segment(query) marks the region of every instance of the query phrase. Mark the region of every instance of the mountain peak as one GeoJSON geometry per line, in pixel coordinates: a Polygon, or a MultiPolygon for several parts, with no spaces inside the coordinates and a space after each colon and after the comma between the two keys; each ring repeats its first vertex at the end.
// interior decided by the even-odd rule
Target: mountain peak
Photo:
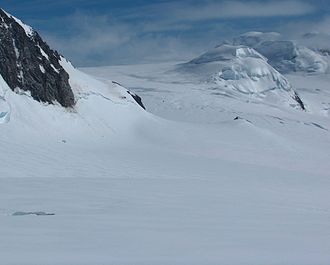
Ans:
{"type": "Polygon", "coordinates": [[[244,45],[254,49],[267,58],[269,63],[277,70],[283,74],[293,72],[324,73],[328,70],[328,60],[320,54],[302,45],[298,45],[295,41],[283,39],[279,33],[273,32],[248,32],[237,37],[233,39],[232,43],[235,45],[244,45]]]}
{"type": "Polygon", "coordinates": [[[240,98],[252,98],[259,100],[267,101],[271,103],[288,105],[300,109],[305,110],[304,104],[287,79],[269,64],[267,58],[253,48],[241,45],[222,44],[194,59],[177,67],[180,72],[191,74],[201,79],[200,81],[215,84],[217,90],[221,91],[226,94],[240,98]]]}
{"type": "Polygon", "coordinates": [[[27,36],[32,37],[35,31],[34,31],[32,27],[26,24],[19,19],[5,11],[6,10],[0,9],[1,12],[2,10],[2,15],[0,11],[0,17],[2,20],[3,22],[3,13],[8,17],[14,19],[24,30],[27,36]]]}
{"type": "Polygon", "coordinates": [[[43,102],[52,103],[57,102],[64,107],[72,107],[75,103],[74,95],[69,82],[69,75],[63,68],[60,63],[61,57],[58,53],[50,48],[42,39],[38,33],[29,26],[25,24],[20,20],[11,15],[2,9],[0,9],[0,40],[1,44],[0,49],[0,73],[10,88],[14,91],[18,89],[25,91],[29,91],[34,99],[43,102]]]}

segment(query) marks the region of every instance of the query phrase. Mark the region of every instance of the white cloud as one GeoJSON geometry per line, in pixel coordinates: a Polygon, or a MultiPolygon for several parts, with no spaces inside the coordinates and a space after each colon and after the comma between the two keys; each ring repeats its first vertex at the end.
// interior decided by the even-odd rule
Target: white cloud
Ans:
{"type": "MultiPolygon", "coordinates": [[[[64,35],[60,33],[54,33],[48,32],[43,34],[52,47],[54,47],[64,54],[73,59],[73,61],[79,65],[91,61],[100,61],[106,58],[108,58],[107,53],[112,52],[120,46],[130,41],[134,37],[135,33],[130,26],[122,23],[116,23],[111,17],[103,15],[99,16],[92,16],[80,13],[76,13],[68,17],[62,18],[59,26],[65,26],[68,33],[64,35]]],[[[60,22],[58,21],[53,21],[53,23],[60,22]]]]}
{"type": "Polygon", "coordinates": [[[330,50],[330,15],[325,17],[321,17],[318,21],[307,21],[293,22],[283,25],[278,30],[283,33],[284,37],[288,39],[292,39],[296,41],[301,44],[314,49],[323,49],[330,50]]]}
{"type": "Polygon", "coordinates": [[[139,10],[135,10],[127,15],[127,17],[139,17],[143,14],[150,18],[171,21],[199,21],[217,19],[232,18],[255,17],[269,17],[298,16],[308,14],[313,12],[317,9],[313,5],[307,2],[296,0],[262,1],[219,1],[181,2],[176,2],[159,4],[155,4],[144,7],[139,10]]]}
{"type": "Polygon", "coordinates": [[[225,24],[226,19],[231,18],[238,19],[244,17],[252,18],[257,17],[286,16],[295,16],[307,14],[315,11],[314,7],[306,2],[294,0],[288,1],[230,1],[170,2],[159,4],[154,4],[133,9],[122,10],[120,14],[116,12],[115,16],[77,13],[64,18],[59,18],[55,21],[48,21],[47,24],[54,24],[58,27],[65,27],[66,35],[59,31],[44,33],[50,44],[78,65],[94,65],[118,63],[143,62],[158,60],[167,60],[187,58],[192,57],[202,51],[210,48],[217,43],[219,36],[223,38],[227,37],[231,34],[235,34],[238,30],[228,29],[232,26],[225,24]],[[223,18],[223,22],[206,22],[210,20],[217,20],[223,18]],[[205,28],[198,28],[200,26],[205,28]]]}
{"type": "Polygon", "coordinates": [[[255,1],[251,2],[233,1],[227,1],[222,3],[212,2],[208,4],[204,5],[188,7],[183,9],[176,10],[174,14],[178,19],[195,21],[198,20],[214,19],[229,18],[252,17],[261,17],[284,16],[293,16],[302,15],[313,12],[315,10],[313,6],[307,3],[299,1],[255,1]]]}
{"type": "Polygon", "coordinates": [[[316,31],[320,33],[326,34],[330,34],[330,18],[329,16],[322,19],[322,20],[318,22],[311,26],[312,30],[312,31],[316,31]]]}

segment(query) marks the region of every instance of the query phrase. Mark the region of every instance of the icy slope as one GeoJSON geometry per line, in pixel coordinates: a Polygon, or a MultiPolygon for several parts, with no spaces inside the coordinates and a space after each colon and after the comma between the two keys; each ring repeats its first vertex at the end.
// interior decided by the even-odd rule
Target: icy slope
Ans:
{"type": "Polygon", "coordinates": [[[236,46],[223,44],[190,61],[190,62],[181,65],[176,69],[180,72],[186,74],[192,74],[201,81],[216,85],[222,91],[227,94],[236,96],[247,97],[253,100],[260,101],[264,100],[276,104],[286,105],[304,109],[304,105],[289,83],[286,78],[269,65],[266,58],[253,49],[245,46],[236,46]]]}
{"type": "Polygon", "coordinates": [[[6,100],[6,94],[10,89],[6,83],[3,79],[1,75],[0,76],[0,124],[7,123],[10,121],[11,108],[9,103],[6,100]]]}
{"type": "Polygon", "coordinates": [[[1,93],[0,104],[1,122],[7,124],[0,124],[3,137],[20,137],[24,136],[34,137],[39,134],[56,135],[63,133],[63,138],[68,137],[73,139],[83,137],[91,137],[100,136],[106,134],[113,135],[120,132],[124,134],[128,133],[140,119],[145,119],[148,115],[136,102],[131,96],[126,89],[117,84],[110,82],[106,84],[90,77],[87,75],[76,70],[63,58],[61,62],[70,74],[69,80],[74,92],[77,101],[74,109],[64,109],[59,105],[47,104],[43,104],[34,100],[29,93],[19,90],[13,92],[3,80],[1,80],[0,93],[1,93]]]}
{"type": "Polygon", "coordinates": [[[301,45],[297,45],[294,41],[283,40],[280,34],[276,33],[248,32],[232,40],[234,45],[244,45],[253,48],[267,58],[269,63],[281,73],[299,72],[314,73],[325,73],[328,69],[328,59],[322,55],[308,48],[301,45]]]}

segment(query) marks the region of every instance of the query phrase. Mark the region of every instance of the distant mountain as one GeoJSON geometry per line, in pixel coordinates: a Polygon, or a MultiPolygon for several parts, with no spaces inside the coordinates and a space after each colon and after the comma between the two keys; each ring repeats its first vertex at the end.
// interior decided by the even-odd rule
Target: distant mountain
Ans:
{"type": "Polygon", "coordinates": [[[241,45],[222,44],[194,59],[178,66],[177,70],[182,73],[187,73],[197,78],[202,82],[207,82],[211,84],[215,84],[218,88],[226,93],[250,97],[260,100],[267,100],[273,103],[282,103],[305,110],[304,104],[285,77],[276,70],[268,63],[266,58],[254,49],[241,45]]]}
{"type": "Polygon", "coordinates": [[[258,46],[261,42],[262,43],[266,41],[276,41],[281,40],[281,34],[276,32],[247,32],[245,33],[240,35],[232,40],[232,44],[235,45],[243,45],[254,48],[258,46]]]}
{"type": "Polygon", "coordinates": [[[321,54],[309,48],[302,45],[298,45],[296,42],[289,40],[283,40],[279,33],[269,32],[264,33],[262,32],[249,32],[233,39],[232,43],[235,45],[244,45],[254,49],[267,58],[269,64],[270,64],[281,73],[299,72],[314,73],[325,73],[328,69],[328,59],[321,54]]]}
{"type": "Polygon", "coordinates": [[[310,33],[303,34],[298,40],[299,43],[315,51],[316,51],[325,56],[329,56],[330,54],[330,35],[325,33],[315,32],[308,32],[310,33]]]}

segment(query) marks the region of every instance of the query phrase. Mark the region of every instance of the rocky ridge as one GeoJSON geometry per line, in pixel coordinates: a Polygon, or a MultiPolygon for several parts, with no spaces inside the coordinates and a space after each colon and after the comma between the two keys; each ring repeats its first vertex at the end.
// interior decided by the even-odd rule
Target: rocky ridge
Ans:
{"type": "Polygon", "coordinates": [[[39,34],[16,18],[5,12],[4,10],[0,9],[0,73],[5,81],[13,91],[19,90],[28,91],[34,99],[42,102],[51,103],[57,102],[64,107],[73,107],[75,103],[74,94],[69,83],[69,75],[63,68],[60,63],[61,57],[58,52],[51,49],[42,39],[39,34]]]}

